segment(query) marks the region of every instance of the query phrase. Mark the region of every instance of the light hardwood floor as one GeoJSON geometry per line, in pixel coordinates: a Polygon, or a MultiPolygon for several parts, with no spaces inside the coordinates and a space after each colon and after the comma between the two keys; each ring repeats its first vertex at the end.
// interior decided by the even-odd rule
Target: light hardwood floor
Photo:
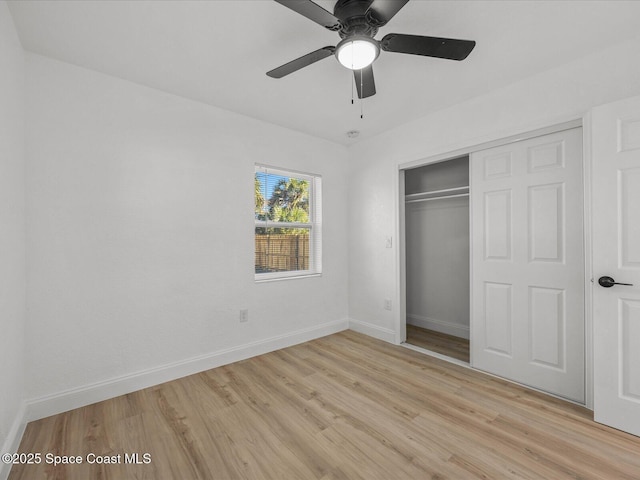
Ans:
{"type": "Polygon", "coordinates": [[[407,336],[407,343],[469,363],[470,359],[470,344],[469,340],[407,324],[406,328],[407,336]]]}
{"type": "Polygon", "coordinates": [[[149,465],[116,465],[14,466],[9,479],[161,479],[295,479],[412,479],[592,479],[615,480],[640,478],[640,439],[592,422],[592,414],[584,408],[409,350],[348,331],[243,361],[30,423],[20,446],[22,452],[47,452],[63,455],[151,453],[149,465]]]}

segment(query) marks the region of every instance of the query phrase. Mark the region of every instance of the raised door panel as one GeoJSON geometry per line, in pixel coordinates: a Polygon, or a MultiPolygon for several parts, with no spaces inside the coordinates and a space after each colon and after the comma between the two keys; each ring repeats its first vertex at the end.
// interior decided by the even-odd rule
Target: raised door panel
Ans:
{"type": "Polygon", "coordinates": [[[556,140],[549,142],[544,142],[528,147],[527,152],[527,165],[529,173],[535,173],[546,170],[564,168],[565,153],[563,140],[556,140]]]}
{"type": "Polygon", "coordinates": [[[619,309],[619,319],[620,385],[620,395],[626,399],[640,404],[640,349],[637,348],[637,339],[640,339],[640,301],[621,299],[619,309]]]}
{"type": "Polygon", "coordinates": [[[640,268],[640,217],[638,213],[640,206],[640,168],[627,168],[618,171],[619,199],[619,213],[621,220],[619,231],[620,247],[619,245],[619,268],[640,268]]]}
{"type": "Polygon", "coordinates": [[[619,153],[640,149],[640,118],[633,118],[618,119],[618,151],[619,153]]]}
{"type": "Polygon", "coordinates": [[[484,258],[488,260],[494,260],[509,261],[511,258],[512,233],[511,220],[511,193],[508,189],[504,191],[490,192],[484,194],[484,201],[485,211],[484,218],[485,222],[484,235],[484,258]]]}
{"type": "Polygon", "coordinates": [[[486,180],[492,180],[511,176],[512,164],[512,159],[511,152],[502,152],[498,154],[488,156],[482,159],[483,164],[484,178],[486,180]]]}
{"type": "Polygon", "coordinates": [[[564,183],[555,183],[557,184],[531,186],[528,190],[528,199],[529,209],[528,216],[529,262],[564,262],[564,183]]]}
{"type": "Polygon", "coordinates": [[[485,320],[484,325],[484,340],[485,350],[491,353],[496,353],[502,355],[511,356],[512,350],[512,289],[511,285],[487,282],[484,289],[484,301],[485,309],[484,316],[485,320]]]}
{"type": "Polygon", "coordinates": [[[544,367],[564,370],[566,345],[565,336],[565,290],[536,287],[529,287],[529,326],[530,330],[529,347],[529,361],[544,367]]]}

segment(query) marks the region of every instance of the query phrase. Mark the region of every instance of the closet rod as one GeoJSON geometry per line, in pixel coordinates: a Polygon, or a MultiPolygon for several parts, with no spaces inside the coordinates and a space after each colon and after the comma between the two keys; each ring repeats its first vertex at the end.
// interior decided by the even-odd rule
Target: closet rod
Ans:
{"type": "Polygon", "coordinates": [[[424,198],[424,195],[432,195],[447,194],[451,194],[455,192],[461,192],[465,190],[468,191],[469,187],[468,185],[464,186],[458,187],[436,190],[428,191],[406,195],[405,198],[409,199],[418,198],[424,198]]]}
{"type": "Polygon", "coordinates": [[[414,203],[428,201],[434,200],[447,199],[461,197],[468,197],[470,193],[463,193],[461,194],[446,195],[435,197],[426,198],[420,199],[408,200],[407,199],[405,203],[414,203]]]}

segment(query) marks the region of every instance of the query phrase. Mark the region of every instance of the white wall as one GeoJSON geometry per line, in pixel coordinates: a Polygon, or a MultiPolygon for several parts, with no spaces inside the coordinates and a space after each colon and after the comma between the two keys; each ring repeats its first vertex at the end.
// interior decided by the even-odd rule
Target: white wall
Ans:
{"type": "Polygon", "coordinates": [[[432,114],[351,146],[349,203],[350,207],[349,266],[349,313],[352,327],[391,341],[400,341],[396,325],[400,325],[397,240],[393,249],[385,249],[385,238],[398,233],[398,165],[472,146],[488,141],[582,117],[592,106],[640,94],[640,61],[640,37],[479,97],[432,114]],[[390,312],[383,309],[383,298],[395,299],[394,309],[390,312]]]}
{"type": "MultiPolygon", "coordinates": [[[[24,55],[5,1],[0,3],[0,366],[2,370],[2,378],[0,382],[0,448],[2,453],[14,449],[20,428],[24,371],[23,353],[25,314],[25,259],[24,236],[25,224],[24,201],[25,188],[24,165],[24,128],[23,113],[24,91],[24,55]]],[[[6,468],[0,462],[0,479],[6,468]]]]}
{"type": "Polygon", "coordinates": [[[28,265],[27,394],[36,417],[112,395],[290,343],[343,329],[347,326],[347,276],[346,147],[33,54],[27,54],[27,159],[28,265]],[[323,175],[323,273],[322,277],[255,284],[253,269],[253,179],[255,162],[323,175]],[[239,323],[239,309],[249,308],[249,323],[239,323]],[[166,375],[157,372],[168,366],[166,375]]]}

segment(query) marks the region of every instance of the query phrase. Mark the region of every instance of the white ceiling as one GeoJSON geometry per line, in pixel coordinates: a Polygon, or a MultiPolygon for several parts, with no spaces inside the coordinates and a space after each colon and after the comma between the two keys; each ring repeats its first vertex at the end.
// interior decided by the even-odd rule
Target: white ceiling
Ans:
{"type": "MultiPolygon", "coordinates": [[[[477,40],[477,47],[465,61],[460,62],[383,52],[374,65],[377,95],[351,105],[353,75],[330,57],[279,80],[267,77],[264,72],[321,47],[336,44],[340,37],[271,0],[151,1],[17,1],[8,2],[24,48],[30,51],[334,141],[346,145],[355,142],[345,137],[348,130],[360,130],[360,140],[446,107],[639,35],[640,1],[438,1],[412,0],[377,34],[376,39],[392,32],[477,40]],[[359,118],[362,105],[365,119],[359,118]]],[[[334,0],[317,0],[325,8],[332,11],[334,0]]]]}

